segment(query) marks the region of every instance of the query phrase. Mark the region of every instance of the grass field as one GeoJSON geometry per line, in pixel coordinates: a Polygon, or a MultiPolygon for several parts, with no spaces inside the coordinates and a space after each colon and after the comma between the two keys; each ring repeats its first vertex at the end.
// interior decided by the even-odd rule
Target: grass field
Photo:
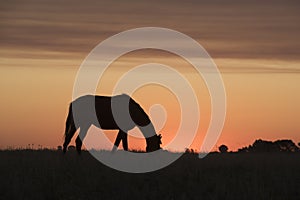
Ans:
{"type": "Polygon", "coordinates": [[[200,160],[196,154],[185,154],[178,160],[164,169],[150,173],[138,174],[129,174],[111,169],[100,163],[85,150],[80,157],[74,152],[69,152],[65,155],[58,151],[42,150],[1,150],[0,155],[1,161],[0,166],[1,182],[0,199],[117,199],[240,199],[300,199],[300,153],[269,153],[265,154],[239,153],[215,153],[211,154],[200,160]]]}

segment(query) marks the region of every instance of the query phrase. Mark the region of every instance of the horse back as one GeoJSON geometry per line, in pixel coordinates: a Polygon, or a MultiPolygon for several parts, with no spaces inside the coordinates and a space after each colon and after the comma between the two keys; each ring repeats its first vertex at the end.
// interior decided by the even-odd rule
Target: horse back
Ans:
{"type": "Polygon", "coordinates": [[[74,105],[73,107],[79,108],[79,114],[82,121],[86,124],[93,124],[97,126],[102,129],[120,129],[120,123],[123,128],[129,130],[136,126],[144,126],[150,123],[150,119],[139,104],[133,99],[129,96],[125,94],[114,96],[98,96],[88,95],[80,97],[71,103],[74,105]],[[97,121],[95,120],[94,113],[96,113],[97,121]]]}

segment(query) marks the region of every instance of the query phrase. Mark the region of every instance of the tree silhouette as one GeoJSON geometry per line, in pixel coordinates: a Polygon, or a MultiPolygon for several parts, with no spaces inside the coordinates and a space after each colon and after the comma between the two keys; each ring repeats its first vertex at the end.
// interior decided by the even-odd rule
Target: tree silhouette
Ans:
{"type": "Polygon", "coordinates": [[[226,153],[228,151],[228,147],[227,146],[223,144],[223,146],[222,144],[219,148],[219,151],[222,153],[226,153]]]}
{"type": "Polygon", "coordinates": [[[279,148],[279,151],[286,152],[294,152],[298,151],[299,148],[296,145],[292,140],[278,140],[273,143],[279,148]]]}
{"type": "Polygon", "coordinates": [[[269,141],[265,141],[261,139],[256,140],[253,144],[251,150],[254,152],[274,152],[279,150],[274,144],[273,142],[269,141]]]}
{"type": "Polygon", "coordinates": [[[254,145],[249,145],[248,147],[244,147],[238,150],[238,152],[294,152],[299,151],[299,147],[291,140],[278,140],[274,142],[270,141],[266,141],[261,139],[257,139],[253,144],[254,145]]]}

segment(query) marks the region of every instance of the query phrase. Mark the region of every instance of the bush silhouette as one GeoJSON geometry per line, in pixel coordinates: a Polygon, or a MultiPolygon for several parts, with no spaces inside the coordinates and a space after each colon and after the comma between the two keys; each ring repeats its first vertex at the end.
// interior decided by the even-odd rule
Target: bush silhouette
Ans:
{"type": "Polygon", "coordinates": [[[274,142],[270,141],[266,141],[261,139],[258,139],[251,145],[247,147],[244,147],[238,150],[238,152],[294,152],[299,151],[299,147],[297,147],[295,143],[291,140],[278,140],[274,142]]]}
{"type": "Polygon", "coordinates": [[[196,153],[194,149],[190,148],[192,149],[186,148],[185,151],[185,153],[194,154],[196,153]]]}
{"type": "Polygon", "coordinates": [[[71,145],[68,147],[68,151],[75,151],[76,149],[77,148],[73,145],[71,145]]]}
{"type": "Polygon", "coordinates": [[[223,144],[223,146],[222,144],[219,148],[219,151],[222,153],[226,153],[228,151],[228,147],[227,146],[223,144]]]}

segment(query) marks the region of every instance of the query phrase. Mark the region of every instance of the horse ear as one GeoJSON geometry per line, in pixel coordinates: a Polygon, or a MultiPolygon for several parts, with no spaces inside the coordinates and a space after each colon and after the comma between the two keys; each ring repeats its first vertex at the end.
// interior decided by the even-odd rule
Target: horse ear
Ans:
{"type": "Polygon", "coordinates": [[[159,140],[160,145],[161,144],[162,144],[161,140],[162,138],[161,134],[160,134],[157,136],[159,140]]]}

